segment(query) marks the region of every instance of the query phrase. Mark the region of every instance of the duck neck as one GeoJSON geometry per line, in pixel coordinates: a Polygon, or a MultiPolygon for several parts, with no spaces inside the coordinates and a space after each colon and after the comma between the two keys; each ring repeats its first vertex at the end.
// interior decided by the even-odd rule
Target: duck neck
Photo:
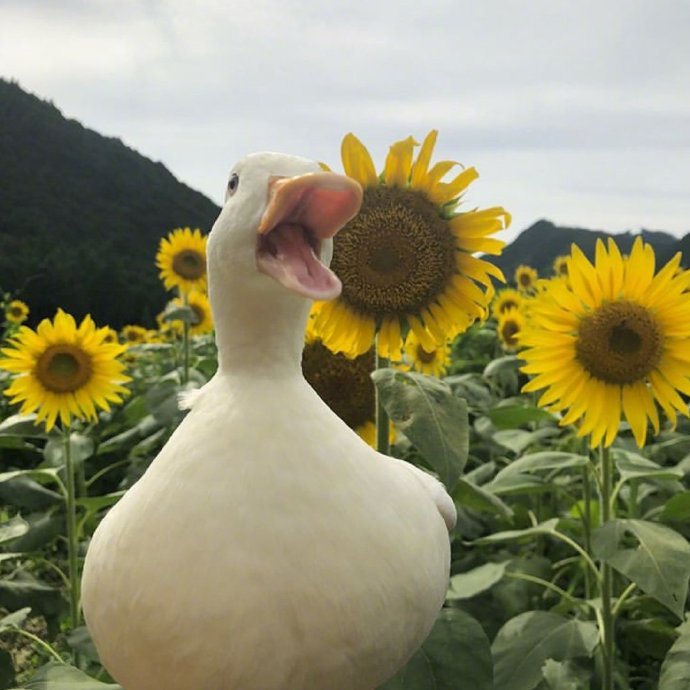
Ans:
{"type": "Polygon", "coordinates": [[[215,325],[219,370],[227,375],[278,378],[301,376],[301,360],[304,343],[304,333],[311,302],[305,299],[287,292],[281,287],[269,283],[262,277],[260,289],[252,289],[245,285],[216,285],[211,280],[209,287],[215,325]]]}

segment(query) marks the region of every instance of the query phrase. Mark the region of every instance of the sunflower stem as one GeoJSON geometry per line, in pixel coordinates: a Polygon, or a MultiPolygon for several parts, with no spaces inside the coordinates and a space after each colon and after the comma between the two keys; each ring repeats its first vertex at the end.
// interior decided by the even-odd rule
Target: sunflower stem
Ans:
{"type": "MultiPolygon", "coordinates": [[[[613,595],[613,575],[611,566],[603,560],[601,566],[601,633],[603,666],[602,681],[602,690],[614,690],[614,664],[615,656],[614,633],[614,616],[612,603],[613,595]]],[[[613,516],[611,500],[613,487],[613,472],[611,455],[608,448],[601,447],[600,452],[601,490],[600,502],[601,520],[602,526],[609,522],[613,516]]]]}
{"type": "MultiPolygon", "coordinates": [[[[189,322],[186,318],[183,322],[183,379],[182,383],[187,384],[189,380],[190,349],[190,326],[189,322]]],[[[183,302],[186,307],[189,303],[187,293],[183,293],[183,302]]]]}
{"type": "MultiPolygon", "coordinates": [[[[583,511],[581,516],[583,527],[583,535],[584,547],[588,554],[592,553],[591,544],[591,488],[589,470],[589,466],[583,466],[582,471],[583,497],[583,511]]],[[[585,568],[584,576],[585,578],[585,597],[588,601],[592,595],[592,587],[591,574],[588,568],[585,568]]]]}
{"type": "MultiPolygon", "coordinates": [[[[379,452],[386,455],[390,455],[390,422],[389,417],[382,403],[378,388],[375,389],[376,411],[375,417],[376,425],[376,447],[379,452]]],[[[389,360],[380,356],[378,352],[378,341],[375,345],[375,370],[386,368],[389,364],[389,360]]]]}
{"type": "MultiPolygon", "coordinates": [[[[80,584],[78,562],[78,552],[79,544],[76,514],[76,493],[75,468],[71,451],[71,434],[69,425],[65,426],[64,433],[64,448],[66,483],[66,514],[67,536],[70,619],[70,626],[72,630],[78,627],[80,623],[80,584]]],[[[77,665],[77,654],[72,654],[77,665]]]]}

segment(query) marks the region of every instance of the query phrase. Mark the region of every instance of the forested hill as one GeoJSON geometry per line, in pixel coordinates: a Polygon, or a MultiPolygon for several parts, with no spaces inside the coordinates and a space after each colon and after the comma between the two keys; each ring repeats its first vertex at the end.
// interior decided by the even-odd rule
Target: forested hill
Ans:
{"type": "Polygon", "coordinates": [[[176,227],[198,227],[207,233],[220,210],[211,200],[178,181],[161,163],[154,163],[114,138],[107,138],[63,116],[55,106],[23,91],[17,83],[0,80],[0,289],[13,292],[31,306],[32,324],[39,318],[52,315],[58,305],[78,317],[90,312],[99,325],[108,323],[118,328],[127,323],[151,324],[166,300],[153,260],[161,237],[176,227]]]}
{"type": "MultiPolygon", "coordinates": [[[[540,220],[525,230],[504,249],[501,256],[490,258],[493,262],[500,266],[508,280],[511,280],[518,265],[525,264],[535,268],[541,276],[547,277],[552,275],[552,262],[557,256],[569,254],[573,242],[593,261],[596,240],[613,237],[622,253],[629,253],[637,235],[629,232],[614,234],[603,231],[557,226],[547,220],[540,220]]],[[[661,266],[679,251],[683,254],[683,265],[690,268],[690,233],[681,239],[664,232],[642,230],[640,234],[645,242],[653,246],[657,260],[657,266],[661,266]]]]}

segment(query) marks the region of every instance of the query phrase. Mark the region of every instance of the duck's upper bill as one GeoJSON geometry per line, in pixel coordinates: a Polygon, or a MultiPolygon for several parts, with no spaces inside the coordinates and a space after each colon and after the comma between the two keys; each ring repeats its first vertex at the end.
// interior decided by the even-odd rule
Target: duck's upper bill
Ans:
{"type": "Polygon", "coordinates": [[[257,263],[259,270],[274,278],[285,287],[303,296],[316,300],[332,300],[340,294],[342,287],[340,280],[320,259],[322,241],[332,238],[342,226],[358,213],[362,200],[362,188],[357,182],[348,177],[329,172],[318,172],[292,177],[271,177],[268,187],[268,203],[258,228],[257,263]]]}

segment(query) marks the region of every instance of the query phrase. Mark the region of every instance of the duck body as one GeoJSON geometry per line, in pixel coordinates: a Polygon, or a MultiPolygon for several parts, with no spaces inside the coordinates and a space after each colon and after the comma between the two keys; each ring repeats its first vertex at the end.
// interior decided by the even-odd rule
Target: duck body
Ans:
{"type": "Polygon", "coordinates": [[[454,506],[438,481],[409,464],[373,451],[324,404],[302,376],[300,367],[304,328],[310,304],[304,296],[333,294],[340,283],[313,259],[330,260],[329,224],[352,216],[352,190],[327,176],[315,183],[316,163],[277,154],[260,154],[235,168],[240,175],[239,191],[224,207],[208,242],[209,291],[216,327],[219,363],[218,373],[198,392],[191,409],[144,475],[107,514],[92,537],[85,562],[81,593],[85,619],[105,668],[127,690],[371,690],[387,680],[408,660],[430,631],[447,592],[450,555],[448,529],[454,519],[454,506]],[[266,185],[297,175],[280,203],[267,202],[266,185]],[[272,238],[255,243],[256,231],[269,221],[278,223],[272,238]]]}

